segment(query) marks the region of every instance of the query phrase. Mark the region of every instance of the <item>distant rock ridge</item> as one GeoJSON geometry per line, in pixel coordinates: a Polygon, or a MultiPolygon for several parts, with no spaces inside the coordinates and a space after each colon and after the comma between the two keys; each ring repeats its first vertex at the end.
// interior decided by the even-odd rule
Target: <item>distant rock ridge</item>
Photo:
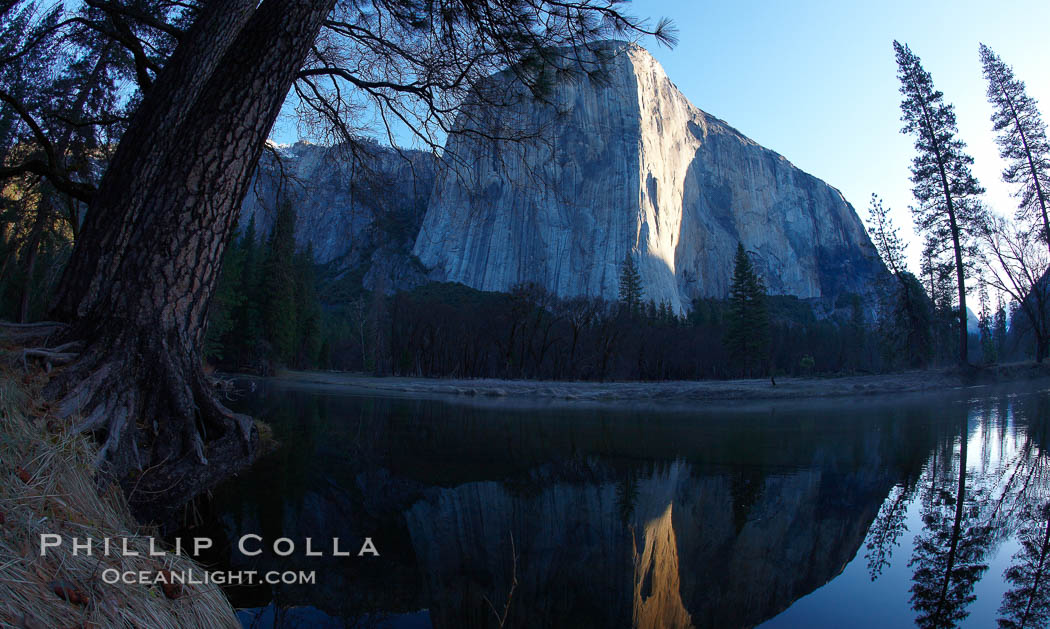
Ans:
{"type": "MultiPolygon", "coordinates": [[[[498,145],[470,134],[450,136],[445,152],[461,166],[439,171],[413,252],[435,280],[460,282],[478,289],[504,291],[521,282],[535,282],[564,297],[584,295],[616,299],[621,266],[628,251],[636,257],[647,299],[668,303],[681,313],[697,297],[723,297],[728,294],[734,252],[739,241],[750,251],[770,293],[792,295],[831,307],[845,293],[867,294],[884,269],[854,209],[839,192],[690,103],[647,50],[631,43],[601,42],[584,55],[584,65],[610,57],[600,81],[584,77],[555,83],[548,105],[529,98],[481,116],[467,108],[460,125],[483,119],[495,129],[525,122],[548,131],[543,137],[510,146],[498,145]]],[[[523,89],[506,72],[490,78],[494,85],[510,92],[523,89]]]]}

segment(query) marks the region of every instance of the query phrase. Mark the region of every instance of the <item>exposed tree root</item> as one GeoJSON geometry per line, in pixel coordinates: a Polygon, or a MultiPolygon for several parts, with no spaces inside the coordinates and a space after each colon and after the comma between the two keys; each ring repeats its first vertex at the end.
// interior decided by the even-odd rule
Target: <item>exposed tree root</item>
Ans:
{"type": "Polygon", "coordinates": [[[29,366],[27,361],[31,358],[42,359],[47,373],[51,372],[53,365],[60,364],[67,364],[76,359],[78,354],[42,348],[27,348],[22,351],[22,358],[23,366],[28,372],[29,366]]]}
{"type": "Polygon", "coordinates": [[[0,339],[9,343],[25,346],[47,345],[49,340],[64,333],[68,328],[67,324],[56,322],[16,323],[0,322],[0,339]]]}
{"type": "MultiPolygon", "coordinates": [[[[120,482],[138,518],[168,525],[183,504],[250,463],[259,438],[252,418],[231,412],[217,398],[193,352],[178,352],[154,335],[129,332],[110,342],[97,341],[78,354],[48,350],[29,350],[38,358],[59,357],[68,364],[47,386],[44,393],[54,401],[56,415],[76,422],[74,430],[93,434],[101,445],[95,462],[101,483],[120,482]]],[[[67,343],[59,348],[70,349],[77,346],[67,343]]]]}
{"type": "Polygon", "coordinates": [[[0,328],[11,329],[25,329],[48,328],[64,328],[67,324],[60,322],[50,321],[46,321],[23,323],[19,323],[2,321],[0,324],[0,328]]]}

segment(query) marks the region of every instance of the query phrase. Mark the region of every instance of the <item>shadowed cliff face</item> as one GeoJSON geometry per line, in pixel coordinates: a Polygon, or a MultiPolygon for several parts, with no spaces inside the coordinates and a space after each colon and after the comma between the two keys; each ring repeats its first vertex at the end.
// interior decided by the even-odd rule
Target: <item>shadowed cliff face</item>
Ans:
{"type": "MultiPolygon", "coordinates": [[[[470,166],[439,173],[414,252],[438,280],[458,281],[483,290],[505,290],[518,282],[535,281],[562,296],[595,295],[616,299],[620,267],[628,250],[636,254],[647,297],[683,309],[695,297],[724,297],[728,291],[732,257],[739,240],[751,252],[771,292],[831,303],[843,292],[866,294],[883,269],[856,213],[836,189],[792,166],[786,159],[756,144],[722,121],[696,108],[681,94],[648,52],[635,45],[600,43],[601,55],[614,55],[601,81],[582,79],[557,84],[548,105],[522,98],[521,104],[492,112],[486,120],[495,128],[525,119],[545,135],[521,146],[495,145],[464,134],[449,139],[445,153],[470,166]]],[[[506,82],[507,91],[517,89],[504,74],[492,79],[506,82]]]]}
{"type": "Polygon", "coordinates": [[[435,164],[432,154],[416,151],[398,151],[376,144],[363,143],[352,151],[341,145],[330,147],[300,142],[288,147],[277,147],[263,155],[241,210],[238,227],[243,230],[251,219],[256,219],[256,237],[265,238],[272,228],[276,208],[280,202],[289,202],[297,213],[296,240],[300,246],[311,246],[317,264],[330,264],[336,273],[364,266],[366,286],[371,287],[379,273],[387,290],[409,288],[424,281],[422,270],[411,261],[409,253],[420,227],[434,180],[435,164]]]}

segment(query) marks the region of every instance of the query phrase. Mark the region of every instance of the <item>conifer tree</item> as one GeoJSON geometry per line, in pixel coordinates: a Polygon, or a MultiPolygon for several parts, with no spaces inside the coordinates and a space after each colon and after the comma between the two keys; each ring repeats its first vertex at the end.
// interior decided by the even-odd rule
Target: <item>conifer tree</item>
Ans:
{"type": "Polygon", "coordinates": [[[322,341],[321,318],[321,310],[316,288],[316,277],[312,244],[308,244],[306,248],[295,255],[295,301],[297,309],[295,320],[297,325],[296,334],[296,362],[298,367],[312,367],[318,362],[322,341]]]}
{"type": "Polygon", "coordinates": [[[978,326],[983,361],[987,364],[995,363],[998,359],[996,353],[993,332],[993,316],[991,309],[988,291],[987,283],[982,279],[979,284],[979,303],[978,326]]]}
{"type": "Polygon", "coordinates": [[[261,250],[256,237],[256,221],[253,213],[242,235],[238,245],[243,257],[241,279],[241,290],[244,296],[234,314],[236,333],[232,341],[234,347],[232,360],[237,364],[255,366],[260,357],[257,349],[263,337],[261,318],[262,299],[261,284],[262,261],[261,250]]]}
{"type": "Polygon", "coordinates": [[[755,271],[751,260],[743,246],[739,242],[734,262],[734,271],[730,291],[726,341],[729,352],[734,361],[750,373],[752,366],[761,366],[768,360],[770,340],[769,329],[769,319],[763,283],[755,271]]]}
{"type": "Polygon", "coordinates": [[[898,228],[894,225],[889,213],[889,208],[885,207],[880,197],[872,192],[869,208],[868,231],[872,239],[880,258],[894,276],[898,278],[906,269],[906,259],[903,242],[900,237],[898,228]]]}
{"type": "MultiPolygon", "coordinates": [[[[79,340],[84,351],[48,385],[44,395],[78,420],[77,431],[96,434],[102,446],[96,461],[114,481],[134,481],[133,508],[146,518],[166,521],[178,506],[251,461],[259,433],[248,417],[230,412],[214,393],[201,367],[200,350],[207,311],[235,219],[268,136],[290,89],[304,83],[332,95],[319,95],[313,110],[342,138],[369,118],[395,116],[423,138],[432,137],[458,114],[454,103],[476,96],[477,79],[507,65],[526,88],[539,95],[558,64],[551,53],[573,43],[573,50],[613,33],[644,32],[642,23],[618,12],[619,1],[422,3],[418,2],[369,2],[364,18],[359,3],[330,0],[226,0],[219,2],[159,2],[187,14],[189,26],[175,35],[174,53],[160,66],[153,58],[151,42],[133,42],[144,88],[97,189],[81,181],[65,181],[66,192],[91,204],[62,278],[52,317],[70,325],[62,344],[79,340]],[[356,106],[377,89],[385,95],[370,112],[356,106]],[[430,55],[439,41],[443,53],[430,55]]],[[[32,158],[0,168],[0,179],[36,173],[56,184],[61,160],[32,158]]],[[[115,23],[147,2],[89,2],[113,13],[115,23]]],[[[13,2],[2,2],[0,10],[6,18],[13,2]]],[[[672,39],[665,22],[654,29],[672,39]]],[[[532,137],[528,130],[510,132],[517,137],[532,137]]]]}
{"type": "Polygon", "coordinates": [[[1000,149],[1000,155],[1008,163],[1002,175],[1004,181],[1019,186],[1015,194],[1020,198],[1018,220],[1030,221],[1041,229],[1043,239],[1050,249],[1050,218],[1047,213],[1050,202],[1050,146],[1046,134],[1046,126],[1042,119],[1035,99],[1027,95],[1024,82],[1014,77],[1012,68],[1004,63],[988,46],[980,44],[980,56],[985,77],[988,82],[987,98],[995,109],[992,116],[993,128],[998,134],[996,141],[1000,149]]]}
{"type": "Polygon", "coordinates": [[[644,295],[644,291],[639,273],[630,250],[628,250],[622,263],[619,281],[619,299],[626,306],[630,313],[636,315],[640,313],[644,295]]]}
{"type": "Polygon", "coordinates": [[[974,255],[973,238],[983,225],[983,209],[977,197],[984,192],[970,169],[974,159],[964,152],[965,144],[958,136],[954,107],[944,102],[942,93],[935,89],[930,74],[924,70],[919,59],[907,46],[894,41],[901,85],[903,133],[914,134],[917,153],[912,164],[913,195],[918,202],[912,209],[918,230],[930,237],[930,241],[939,245],[934,253],[953,256],[956,288],[958,296],[958,362],[965,365],[968,355],[967,346],[966,269],[974,255]]]}
{"type": "Polygon", "coordinates": [[[997,304],[994,317],[993,338],[997,355],[1001,360],[1005,357],[1006,353],[1007,323],[1006,316],[1006,310],[1001,293],[997,299],[997,304]]]}
{"type": "Polygon", "coordinates": [[[220,360],[231,359],[234,348],[233,337],[238,334],[235,328],[237,311],[242,305],[247,296],[244,290],[244,248],[237,246],[230,246],[223,255],[222,268],[216,288],[209,306],[208,325],[205,335],[203,351],[206,358],[220,360]]]}
{"type": "Polygon", "coordinates": [[[268,245],[267,256],[263,266],[263,275],[260,283],[262,298],[262,320],[266,338],[271,345],[274,358],[287,364],[294,360],[295,343],[297,326],[296,314],[294,260],[295,248],[294,234],[295,214],[290,204],[284,202],[279,205],[268,245]]]}
{"type": "Polygon", "coordinates": [[[881,322],[886,353],[891,358],[904,357],[908,365],[914,367],[923,367],[928,363],[932,353],[931,320],[929,309],[929,301],[923,293],[921,283],[907,270],[904,244],[881,199],[873,192],[869,209],[868,231],[880,257],[891,273],[894,285],[888,289],[884,305],[885,313],[881,322]]]}

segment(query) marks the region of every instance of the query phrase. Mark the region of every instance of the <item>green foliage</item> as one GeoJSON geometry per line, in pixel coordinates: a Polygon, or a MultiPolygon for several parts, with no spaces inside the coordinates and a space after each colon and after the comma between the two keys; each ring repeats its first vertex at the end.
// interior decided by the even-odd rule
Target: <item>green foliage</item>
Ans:
{"type": "Polygon", "coordinates": [[[995,348],[998,356],[1001,357],[1006,356],[1007,324],[1006,310],[1000,294],[994,316],[992,335],[995,348]]]}
{"type": "Polygon", "coordinates": [[[992,364],[998,361],[998,355],[994,340],[993,331],[993,317],[990,306],[987,284],[981,280],[979,291],[979,309],[978,318],[979,338],[983,364],[992,364]]]}
{"type": "Polygon", "coordinates": [[[965,151],[965,143],[959,138],[953,105],[944,102],[942,93],[935,89],[930,74],[924,70],[919,59],[907,46],[894,41],[900,84],[903,132],[914,135],[916,152],[911,168],[914,197],[918,203],[912,208],[917,230],[926,235],[929,255],[938,260],[946,256],[953,259],[958,300],[960,328],[958,362],[967,363],[966,302],[966,270],[976,256],[975,238],[984,226],[984,209],[979,200],[984,191],[970,170],[974,160],[965,151]]]}
{"type": "Polygon", "coordinates": [[[906,271],[895,277],[896,281],[884,299],[883,312],[878,330],[881,348],[886,361],[892,365],[913,368],[923,368],[933,360],[934,352],[933,326],[934,322],[933,306],[918,279],[910,273],[906,271]]]}
{"type": "Polygon", "coordinates": [[[629,312],[635,315],[640,314],[645,293],[641,283],[641,279],[632,254],[628,249],[622,264],[619,282],[619,300],[625,305],[629,312]]]}
{"type": "MultiPolygon", "coordinates": [[[[933,352],[931,306],[920,282],[907,269],[904,243],[890,217],[889,212],[877,195],[872,194],[869,210],[868,230],[881,260],[890,272],[890,278],[878,286],[881,296],[878,336],[884,358],[888,363],[915,368],[925,367],[931,361],[933,352]]],[[[928,249],[926,261],[932,276],[935,269],[945,269],[943,265],[935,265],[932,249],[928,249]]],[[[934,284],[931,278],[931,291],[934,284]]]]}
{"type": "Polygon", "coordinates": [[[768,362],[770,349],[769,318],[764,285],[758,276],[749,257],[742,244],[738,244],[734,265],[734,270],[730,292],[726,336],[726,345],[733,360],[749,372],[753,367],[760,369],[768,362]]]}
{"type": "Polygon", "coordinates": [[[906,271],[906,260],[904,243],[900,238],[898,229],[893,223],[889,215],[889,208],[885,207],[881,199],[873,193],[869,204],[868,232],[875,246],[880,258],[892,275],[896,276],[906,271]]]}
{"type": "Polygon", "coordinates": [[[254,215],[241,236],[227,247],[218,283],[209,311],[209,323],[205,339],[205,357],[228,368],[268,371],[271,362],[305,369],[327,364],[331,360],[332,344],[327,341],[324,317],[317,290],[317,276],[311,247],[296,252],[294,237],[295,215],[290,205],[284,204],[278,210],[273,229],[264,245],[257,244],[254,215]]]}
{"type": "Polygon", "coordinates": [[[230,337],[235,328],[237,312],[247,299],[247,291],[241,290],[244,285],[245,257],[245,248],[238,246],[228,246],[224,253],[220,275],[209,308],[209,321],[205,336],[203,350],[205,356],[219,361],[225,357],[224,340],[230,337]]]}
{"type": "Polygon", "coordinates": [[[281,203],[278,208],[273,228],[271,232],[264,261],[261,282],[261,309],[264,334],[273,347],[274,358],[283,363],[289,364],[294,362],[296,336],[298,329],[296,293],[295,252],[294,230],[295,214],[289,203],[281,203]]]}
{"type": "Polygon", "coordinates": [[[320,303],[317,295],[312,246],[308,246],[305,250],[296,253],[293,259],[294,283],[294,297],[296,308],[294,319],[296,324],[293,346],[295,354],[292,358],[293,363],[299,365],[317,365],[323,340],[322,335],[322,315],[320,303]]]}
{"type": "Polygon", "coordinates": [[[996,141],[1000,149],[1000,156],[1008,163],[1002,174],[1004,181],[1017,186],[1015,194],[1019,199],[1018,219],[1028,222],[1042,232],[1043,238],[1050,247],[1050,218],[1047,213],[1050,202],[1050,146],[1046,134],[1046,128],[1035,100],[1027,94],[1024,82],[1014,77],[1012,68],[1004,63],[989,47],[981,43],[980,54],[984,75],[988,83],[987,98],[994,108],[992,119],[994,131],[998,133],[996,141]]]}

